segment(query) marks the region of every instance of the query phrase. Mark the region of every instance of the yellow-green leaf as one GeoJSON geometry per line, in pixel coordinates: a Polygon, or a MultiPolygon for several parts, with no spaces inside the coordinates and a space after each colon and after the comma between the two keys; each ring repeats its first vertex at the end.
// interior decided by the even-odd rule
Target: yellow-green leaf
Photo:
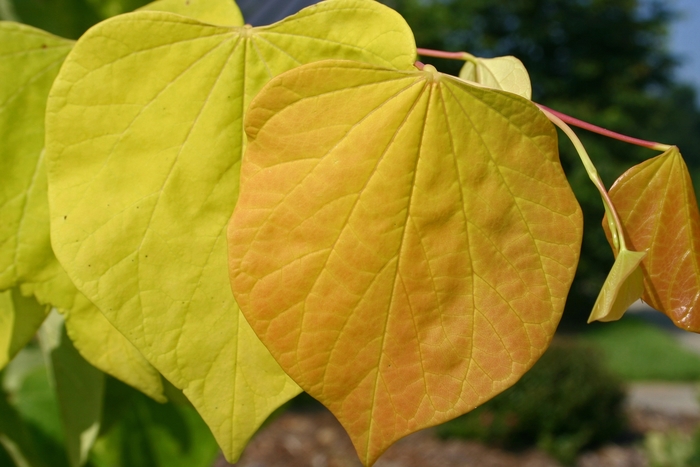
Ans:
{"type": "MultiPolygon", "coordinates": [[[[633,167],[623,174],[615,183],[609,193],[623,225],[626,241],[631,249],[648,252],[641,264],[644,278],[644,289],[643,300],[651,306],[667,315],[678,327],[700,333],[700,216],[692,183],[687,168],[677,147],[673,147],[663,154],[633,167]]],[[[607,219],[603,219],[603,225],[610,241],[607,219]]]]}
{"type": "MultiPolygon", "coordinates": [[[[0,80],[0,194],[0,276],[0,291],[17,286],[25,296],[35,296],[40,303],[55,306],[67,315],[69,330],[83,356],[96,366],[159,400],[164,400],[160,375],[140,354],[75,287],[55,258],[50,242],[46,166],[44,162],[44,114],[50,88],[73,43],[28,26],[0,22],[0,76],[7,77],[0,80]],[[105,354],[120,354],[120,358],[106,358],[105,354]],[[129,362],[124,366],[112,366],[118,362],[129,362]],[[74,328],[72,323],[84,323],[74,328]]],[[[27,322],[14,322],[24,332],[11,339],[22,341],[37,330],[41,322],[35,313],[23,313],[14,317],[27,322]]],[[[19,304],[19,294],[15,294],[15,301],[19,304]]]]}
{"type": "Polygon", "coordinates": [[[459,77],[465,80],[477,83],[490,88],[503,90],[517,94],[527,99],[531,99],[532,90],[529,75],[526,69],[520,60],[512,56],[506,56],[487,59],[469,56],[460,72],[459,77]]]}
{"type": "Polygon", "coordinates": [[[72,41],[65,40],[28,26],[0,21],[0,129],[0,243],[0,290],[4,290],[41,275],[55,261],[49,243],[43,241],[43,234],[48,238],[48,210],[42,157],[44,128],[44,113],[48,92],[61,65],[72,46],[72,41]]]}
{"type": "Polygon", "coordinates": [[[623,249],[618,253],[614,263],[598,296],[588,320],[588,324],[595,321],[609,322],[619,320],[630,306],[641,297],[644,289],[641,263],[647,252],[640,252],[623,249]]]}
{"type": "Polygon", "coordinates": [[[32,297],[24,297],[15,287],[0,293],[0,369],[4,368],[15,355],[32,339],[48,312],[48,307],[40,304],[32,297]]]}
{"type": "Polygon", "coordinates": [[[392,442],[416,430],[443,422],[470,410],[519,380],[547,347],[558,322],[577,265],[582,226],[581,213],[559,164],[555,129],[531,102],[509,93],[490,90],[436,72],[430,65],[422,71],[398,71],[347,61],[325,61],[297,68],[271,81],[252,104],[245,122],[249,141],[242,168],[240,199],[228,228],[230,272],[234,294],[249,323],[282,366],[302,388],[329,407],[349,433],[364,465],[371,465],[392,442]]]}
{"type": "Polygon", "coordinates": [[[230,26],[241,26],[244,24],[242,15],[234,0],[158,0],[141,8],[140,10],[149,11],[161,11],[175,13],[207,23],[230,26]]]}
{"type": "Polygon", "coordinates": [[[243,144],[242,117],[251,99],[271,77],[300,64],[328,57],[342,57],[410,69],[415,56],[415,44],[409,28],[397,13],[371,0],[329,0],[304,10],[286,20],[264,28],[213,26],[172,14],[145,12],[124,15],[101,23],[80,39],[61,71],[51,94],[47,116],[48,151],[53,244],[57,255],[75,283],[168,380],[185,392],[213,431],[229,460],[235,460],[260,423],[280,404],[299,392],[298,386],[286,376],[240,314],[231,292],[227,273],[225,229],[238,196],[239,166],[243,144]]]}

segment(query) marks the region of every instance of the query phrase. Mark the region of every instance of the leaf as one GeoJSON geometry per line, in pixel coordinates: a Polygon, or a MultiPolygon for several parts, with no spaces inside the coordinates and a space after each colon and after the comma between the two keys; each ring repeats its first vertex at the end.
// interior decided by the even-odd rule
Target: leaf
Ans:
{"type": "Polygon", "coordinates": [[[459,77],[465,80],[480,84],[490,88],[503,90],[517,94],[529,100],[531,99],[532,90],[529,75],[526,69],[520,60],[512,56],[505,56],[488,59],[469,56],[466,61],[460,72],[459,77]]]}
{"type": "Polygon", "coordinates": [[[427,67],[421,72],[405,72],[345,61],[326,61],[297,68],[271,81],[252,104],[245,122],[249,141],[241,172],[241,196],[228,229],[231,287],[247,320],[281,365],[303,389],[326,405],[346,428],[364,464],[369,466],[394,441],[416,430],[446,421],[470,410],[516,382],[546,349],[558,322],[577,263],[582,229],[581,213],[559,164],[555,129],[531,103],[515,95],[472,86],[427,67]]]}
{"type": "Polygon", "coordinates": [[[79,467],[85,464],[89,452],[99,432],[104,392],[104,374],[83,359],[72,344],[66,333],[64,321],[58,311],[52,311],[40,329],[40,342],[49,368],[50,380],[56,393],[65,439],[66,450],[71,467],[79,467]]]}
{"type": "Polygon", "coordinates": [[[161,11],[179,14],[202,22],[220,25],[237,26],[242,26],[244,21],[239,8],[233,0],[158,0],[141,8],[140,10],[147,11],[161,11]]]}
{"type": "MultiPolygon", "coordinates": [[[[665,314],[680,328],[700,333],[700,216],[690,176],[678,148],[674,147],[660,155],[633,167],[623,174],[615,183],[609,193],[622,222],[629,247],[637,251],[647,251],[647,256],[641,263],[644,279],[644,293],[642,297],[649,305],[665,314]]],[[[602,223],[610,242],[606,218],[602,223]]]]}
{"type": "Polygon", "coordinates": [[[238,196],[239,165],[243,143],[242,116],[252,98],[270,77],[303,63],[329,57],[343,57],[406,68],[412,67],[416,49],[409,27],[396,12],[369,0],[330,0],[311,7],[283,21],[264,28],[219,27],[168,14],[142,11],[102,22],[80,39],[53,87],[47,114],[47,130],[52,230],[55,252],[75,283],[164,376],[185,393],[214,432],[229,461],[234,461],[259,425],[279,405],[299,392],[299,388],[286,376],[243,319],[232,296],[227,273],[225,229],[238,196]]]}
{"type": "Polygon", "coordinates": [[[51,387],[45,360],[38,346],[30,345],[23,349],[9,365],[5,371],[3,385],[9,393],[9,400],[17,411],[25,425],[36,447],[36,453],[46,465],[53,467],[69,467],[64,444],[64,437],[60,419],[60,414],[55,392],[51,387]]]}
{"type": "Polygon", "coordinates": [[[25,297],[16,289],[11,289],[0,293],[0,369],[4,368],[15,355],[32,339],[45,317],[48,311],[47,307],[36,302],[33,297],[25,297]]]}
{"type": "MultiPolygon", "coordinates": [[[[0,23],[0,76],[9,77],[0,81],[0,200],[0,284],[0,291],[19,286],[23,295],[36,297],[39,302],[57,307],[68,316],[69,333],[86,359],[101,369],[138,388],[158,400],[164,400],[160,375],[140,354],[75,287],[56,259],[50,244],[48,191],[43,149],[44,139],[44,115],[50,87],[73,43],[27,26],[11,23],[0,23]],[[73,329],[75,323],[83,323],[73,329]]],[[[36,313],[27,312],[19,316],[15,324],[24,331],[12,340],[26,341],[26,335],[33,335],[41,323],[36,313]]],[[[20,295],[15,293],[15,301],[21,300],[20,295]]]]}
{"type": "Polygon", "coordinates": [[[609,322],[619,320],[630,306],[641,297],[644,289],[641,263],[647,252],[640,252],[623,249],[617,256],[612,268],[599,294],[587,323],[595,321],[609,322]]]}
{"type": "Polygon", "coordinates": [[[0,84],[0,193],[0,218],[4,220],[0,225],[0,290],[4,290],[43,274],[55,261],[48,241],[48,207],[45,199],[46,193],[42,157],[44,127],[43,123],[45,107],[49,89],[64,59],[72,47],[72,42],[20,24],[0,22],[0,76],[4,76],[0,84]]]}

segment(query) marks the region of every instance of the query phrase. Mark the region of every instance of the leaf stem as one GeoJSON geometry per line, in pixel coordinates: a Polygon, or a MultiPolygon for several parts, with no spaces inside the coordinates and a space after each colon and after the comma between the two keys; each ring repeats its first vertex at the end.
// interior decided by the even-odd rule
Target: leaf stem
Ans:
{"type": "Polygon", "coordinates": [[[582,143],[575,133],[557,114],[541,105],[540,108],[550,121],[562,130],[572,142],[580,158],[589,177],[600,193],[607,216],[608,222],[616,250],[619,251],[627,249],[623,233],[622,224],[618,214],[601,179],[600,178],[595,167],[582,143]]]}
{"type": "Polygon", "coordinates": [[[564,122],[577,127],[621,141],[659,151],[665,151],[671,148],[673,146],[660,143],[648,141],[620,134],[592,124],[583,121],[554,110],[545,106],[540,104],[536,104],[540,109],[551,114],[556,116],[564,122]]]}
{"type": "Polygon", "coordinates": [[[468,60],[471,56],[473,59],[473,56],[465,52],[448,52],[442,51],[423,48],[416,48],[418,55],[440,58],[452,59],[457,60],[468,60]]]}

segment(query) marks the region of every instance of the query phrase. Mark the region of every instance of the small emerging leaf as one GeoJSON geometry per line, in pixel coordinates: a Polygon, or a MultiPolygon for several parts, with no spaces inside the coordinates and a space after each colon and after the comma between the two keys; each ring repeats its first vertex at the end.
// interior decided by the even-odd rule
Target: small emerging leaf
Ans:
{"type": "Polygon", "coordinates": [[[512,56],[506,56],[493,58],[489,59],[470,56],[460,71],[459,77],[465,80],[477,83],[490,88],[503,90],[517,94],[529,100],[531,99],[532,90],[529,75],[526,69],[520,60],[512,56]]]}
{"type": "Polygon", "coordinates": [[[348,61],[325,61],[299,67],[274,79],[255,99],[245,122],[250,144],[243,159],[241,196],[228,230],[231,282],[237,300],[249,323],[285,370],[308,392],[331,410],[347,430],[364,465],[371,465],[392,442],[410,433],[465,413],[513,384],[544,353],[558,323],[577,264],[582,230],[581,212],[559,165],[555,128],[533,104],[513,94],[473,86],[425,67],[424,71],[399,71],[348,61]]]}
{"type": "MultiPolygon", "coordinates": [[[[695,332],[700,332],[700,216],[691,180],[683,158],[677,148],[673,147],[663,154],[631,168],[616,181],[609,193],[623,224],[628,245],[636,251],[648,251],[641,265],[644,277],[644,289],[643,300],[651,306],[667,315],[678,327],[695,332]]],[[[610,241],[607,219],[603,219],[603,225],[610,241]]]]}
{"type": "Polygon", "coordinates": [[[642,269],[640,265],[647,252],[639,252],[623,249],[617,256],[613,266],[599,294],[587,323],[595,321],[609,322],[619,320],[632,303],[638,300],[642,295],[644,289],[642,269]]]}

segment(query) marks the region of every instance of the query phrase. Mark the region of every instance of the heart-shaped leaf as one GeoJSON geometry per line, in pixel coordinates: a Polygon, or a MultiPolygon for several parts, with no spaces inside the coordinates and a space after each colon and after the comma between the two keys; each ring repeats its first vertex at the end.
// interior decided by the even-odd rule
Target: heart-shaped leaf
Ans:
{"type": "MultiPolygon", "coordinates": [[[[140,354],[99,312],[75,287],[57,261],[50,245],[46,168],[43,155],[44,132],[44,115],[50,87],[73,43],[27,26],[11,23],[0,23],[0,76],[8,77],[0,82],[0,217],[3,221],[0,225],[0,290],[18,286],[24,295],[34,295],[39,302],[57,307],[67,315],[67,326],[76,346],[92,364],[159,400],[164,400],[160,375],[140,354]],[[89,325],[74,327],[79,322],[89,325]]],[[[22,341],[35,333],[41,323],[36,313],[15,314],[15,326],[22,330],[22,334],[13,337],[13,341],[22,341]]],[[[21,299],[15,295],[15,304],[21,299]]]]}
{"type": "Polygon", "coordinates": [[[529,75],[526,69],[520,60],[512,56],[506,56],[487,59],[485,58],[480,58],[469,55],[465,63],[460,72],[459,77],[465,80],[477,83],[490,88],[503,90],[517,94],[527,99],[531,99],[532,90],[529,75]]]}
{"type": "Polygon", "coordinates": [[[619,320],[630,306],[641,297],[644,289],[641,263],[647,252],[639,252],[623,249],[617,256],[615,261],[598,296],[588,320],[588,324],[595,321],[609,322],[619,320]]]}
{"type": "Polygon", "coordinates": [[[214,26],[171,14],[146,12],[124,15],[101,23],[82,37],[65,63],[51,93],[47,115],[47,132],[53,245],[60,260],[76,284],[155,367],[188,396],[211,428],[229,460],[235,460],[251,435],[273,409],[300,391],[280,368],[240,314],[231,292],[227,273],[225,229],[238,196],[239,167],[244,140],[241,118],[251,99],[271,77],[300,64],[329,57],[343,57],[405,68],[412,67],[416,48],[409,28],[397,13],[371,0],[328,0],[275,24],[264,28],[214,26]]]}
{"type": "Polygon", "coordinates": [[[391,443],[413,431],[445,421],[472,409],[514,383],[546,349],[560,317],[578,259],[582,227],[581,212],[559,165],[556,134],[550,122],[529,102],[512,94],[475,87],[426,67],[424,71],[398,71],[347,61],[326,61],[297,68],[273,80],[252,103],[245,123],[249,141],[241,173],[242,193],[229,227],[230,271],[233,291],[248,321],[285,370],[308,392],[329,407],[348,431],[364,465],[371,465],[391,443]]]}
{"type": "MultiPolygon", "coordinates": [[[[684,161],[677,148],[673,147],[661,155],[633,167],[623,174],[615,183],[609,193],[623,224],[628,246],[637,251],[647,251],[647,256],[641,263],[644,279],[644,289],[643,300],[651,306],[669,316],[677,326],[690,331],[700,332],[700,217],[691,179],[684,161]]],[[[609,241],[611,241],[606,218],[602,223],[609,241]]]]}

